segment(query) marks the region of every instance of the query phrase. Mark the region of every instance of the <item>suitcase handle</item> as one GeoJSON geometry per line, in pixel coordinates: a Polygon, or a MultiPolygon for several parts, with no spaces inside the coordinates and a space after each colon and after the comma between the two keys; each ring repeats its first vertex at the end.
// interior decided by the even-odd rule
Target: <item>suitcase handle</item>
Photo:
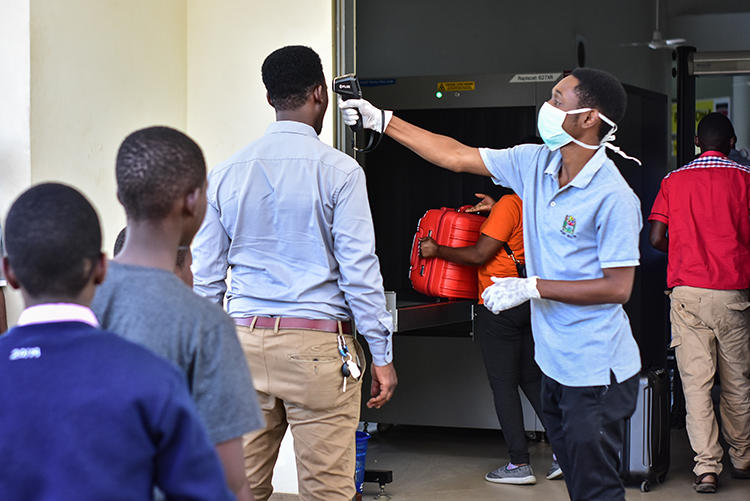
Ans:
{"type": "Polygon", "coordinates": [[[471,205],[463,205],[457,209],[457,212],[465,212],[472,207],[474,207],[471,205]]]}

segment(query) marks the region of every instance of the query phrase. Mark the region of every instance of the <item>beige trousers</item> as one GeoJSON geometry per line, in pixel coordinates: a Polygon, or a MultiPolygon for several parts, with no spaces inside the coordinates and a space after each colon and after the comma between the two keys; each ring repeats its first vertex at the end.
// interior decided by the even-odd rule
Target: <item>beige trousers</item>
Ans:
{"type": "MultiPolygon", "coordinates": [[[[361,392],[361,382],[348,377],[346,391],[342,391],[343,376],[341,370],[342,360],[338,352],[337,334],[311,330],[284,329],[278,330],[236,326],[247,361],[251,369],[259,401],[266,420],[266,428],[244,436],[243,440],[246,473],[252,493],[258,501],[266,501],[272,494],[272,474],[282,440],[288,425],[293,436],[301,501],[349,501],[354,497],[355,433],[359,421],[361,392]]],[[[345,339],[351,353],[359,357],[362,369],[365,360],[362,348],[352,336],[346,335],[345,339]]]]}
{"type": "Polygon", "coordinates": [[[720,410],[722,422],[722,432],[729,447],[729,455],[735,468],[750,468],[750,304],[747,290],[715,290],[681,286],[675,287],[671,295],[672,348],[674,347],[686,401],[687,416],[686,420],[688,436],[692,447],[696,454],[694,472],[697,476],[706,472],[721,473],[723,451],[718,441],[718,425],[714,413],[711,390],[717,368],[721,384],[720,410]]]}

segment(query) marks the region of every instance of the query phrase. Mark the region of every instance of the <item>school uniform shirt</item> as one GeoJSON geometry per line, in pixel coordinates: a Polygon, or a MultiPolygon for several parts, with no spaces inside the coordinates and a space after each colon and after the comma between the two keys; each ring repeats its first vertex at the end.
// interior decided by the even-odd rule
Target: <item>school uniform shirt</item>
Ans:
{"type": "MultiPolygon", "coordinates": [[[[507,243],[518,261],[524,263],[522,201],[516,194],[510,194],[502,197],[493,207],[487,219],[483,223],[480,229],[481,233],[496,240],[507,243]]],[[[487,287],[493,285],[491,277],[518,277],[516,265],[503,247],[494,257],[479,267],[477,271],[478,277],[479,304],[483,304],[482,293],[487,287]]]]}
{"type": "Polygon", "coordinates": [[[750,287],[750,168],[732,161],[719,151],[707,151],[691,162],[664,177],[648,220],[662,222],[668,226],[668,258],[667,287],[686,286],[718,290],[740,290],[750,287]]]}
{"type": "MultiPolygon", "coordinates": [[[[601,147],[572,181],[560,188],[558,178],[563,158],[559,150],[553,152],[543,145],[521,145],[503,150],[480,149],[480,154],[495,183],[509,187],[521,197],[523,204],[525,258],[528,276],[538,276],[543,279],[572,281],[602,278],[604,268],[638,266],[640,257],[638,244],[642,221],[639,200],[601,147]]],[[[586,386],[609,385],[611,370],[619,383],[637,374],[641,367],[640,354],[622,304],[576,305],[545,299],[531,299],[532,326],[535,342],[535,359],[545,375],[566,386],[586,386]]]]}
{"type": "Polygon", "coordinates": [[[0,455],[4,459],[0,474],[0,500],[59,500],[152,499],[153,487],[159,487],[169,499],[222,500],[234,499],[226,484],[222,468],[188,393],[183,376],[167,362],[144,349],[115,335],[98,329],[95,315],[86,307],[69,304],[44,304],[25,309],[16,327],[0,338],[0,393],[4,400],[0,410],[0,455]]]}
{"type": "Polygon", "coordinates": [[[381,366],[392,361],[392,316],[387,312],[378,258],[375,254],[375,242],[364,172],[354,159],[320,141],[314,129],[306,124],[293,121],[278,121],[269,125],[266,134],[212,170],[208,177],[208,205],[204,221],[193,242],[194,290],[221,305],[226,292],[227,310],[232,317],[270,316],[341,320],[354,319],[358,331],[367,341],[375,364],[381,366]],[[226,281],[228,267],[232,270],[228,293],[226,281]]]}

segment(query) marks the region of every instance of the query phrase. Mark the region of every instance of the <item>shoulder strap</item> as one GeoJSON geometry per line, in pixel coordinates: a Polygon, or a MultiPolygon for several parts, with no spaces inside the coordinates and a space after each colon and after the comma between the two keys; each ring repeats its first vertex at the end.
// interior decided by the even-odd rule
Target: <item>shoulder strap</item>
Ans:
{"type": "Polygon", "coordinates": [[[505,251],[512,260],[517,265],[521,264],[517,259],[514,253],[507,243],[503,243],[503,247],[505,251]]]}

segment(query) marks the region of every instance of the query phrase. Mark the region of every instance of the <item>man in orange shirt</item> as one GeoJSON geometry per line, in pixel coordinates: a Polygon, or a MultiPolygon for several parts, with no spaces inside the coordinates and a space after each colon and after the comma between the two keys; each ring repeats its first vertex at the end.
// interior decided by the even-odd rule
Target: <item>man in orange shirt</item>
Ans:
{"type": "MultiPolygon", "coordinates": [[[[509,448],[510,463],[486,474],[485,479],[489,482],[520,485],[537,483],[531,466],[523,422],[523,416],[518,388],[522,389],[538,415],[541,416],[541,372],[534,359],[534,345],[531,330],[529,301],[495,315],[483,305],[481,294],[485,289],[493,284],[491,277],[518,277],[520,271],[514,262],[524,263],[522,200],[515,194],[505,195],[492,207],[493,201],[484,195],[476,194],[485,198],[473,209],[478,210],[492,206],[488,219],[483,223],[477,243],[472,246],[456,248],[439,245],[429,237],[420,240],[420,253],[425,258],[436,257],[461,264],[478,267],[479,301],[475,321],[475,334],[479,343],[493,394],[496,410],[502,431],[509,448]],[[506,243],[510,253],[505,249],[506,243]]],[[[547,475],[548,479],[562,477],[562,472],[553,456],[553,464],[547,475]]]]}

